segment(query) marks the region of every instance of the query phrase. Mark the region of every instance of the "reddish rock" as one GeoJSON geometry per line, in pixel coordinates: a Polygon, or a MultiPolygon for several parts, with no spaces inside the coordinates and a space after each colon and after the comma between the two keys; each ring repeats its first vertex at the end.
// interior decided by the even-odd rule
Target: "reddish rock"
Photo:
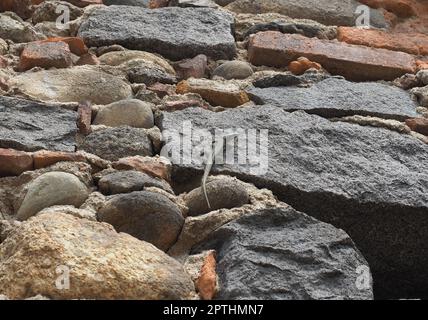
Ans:
{"type": "Polygon", "coordinates": [[[405,18],[417,15],[416,8],[413,0],[360,0],[360,2],[374,8],[383,8],[391,12],[400,17],[405,18]]]}
{"type": "Polygon", "coordinates": [[[20,71],[25,71],[30,69],[34,67],[41,67],[46,69],[54,67],[57,68],[66,68],[72,66],[72,58],[71,53],[67,44],[62,42],[51,43],[45,42],[32,42],[25,46],[25,47],[21,54],[20,59],[19,65],[18,67],[20,71]]]}
{"type": "Polygon", "coordinates": [[[80,162],[84,162],[85,158],[80,154],[66,152],[62,152],[42,150],[37,152],[33,153],[34,164],[34,168],[37,169],[44,168],[59,162],[65,161],[80,162]]]}
{"type": "Polygon", "coordinates": [[[103,0],[65,0],[65,1],[70,3],[76,6],[81,7],[85,7],[89,5],[102,4],[103,4],[103,0]]]}
{"type": "Polygon", "coordinates": [[[146,88],[149,90],[154,92],[159,96],[157,97],[162,98],[168,95],[172,95],[175,94],[175,87],[172,85],[164,84],[160,83],[156,83],[146,88]]]}
{"type": "Polygon", "coordinates": [[[120,170],[134,170],[142,172],[154,177],[160,178],[169,182],[171,182],[171,171],[172,167],[170,162],[166,158],[158,157],[152,157],[134,156],[120,159],[112,164],[113,168],[120,170]]]}
{"type": "Polygon", "coordinates": [[[100,62],[97,56],[91,53],[86,53],[82,55],[76,63],[76,65],[99,65],[100,63],[100,62]]]}
{"type": "Polygon", "coordinates": [[[70,51],[75,54],[79,56],[80,56],[88,52],[88,49],[82,39],[78,37],[58,37],[54,38],[49,38],[41,42],[63,42],[67,44],[68,44],[70,51]]]}
{"type": "Polygon", "coordinates": [[[371,29],[366,29],[346,27],[338,27],[338,40],[351,44],[362,45],[371,47],[388,49],[389,50],[406,52],[411,54],[420,55],[428,55],[428,35],[416,33],[411,34],[405,33],[391,33],[379,30],[371,29]]]}
{"type": "Polygon", "coordinates": [[[153,9],[156,8],[167,7],[169,4],[170,0],[150,0],[149,5],[149,7],[153,9]]]}
{"type": "Polygon", "coordinates": [[[406,125],[411,128],[411,130],[422,134],[428,136],[428,119],[426,118],[415,118],[411,119],[407,119],[406,121],[406,125]]]}
{"type": "Polygon", "coordinates": [[[195,78],[203,78],[206,74],[208,60],[206,56],[201,54],[197,56],[192,59],[186,59],[175,64],[174,65],[177,75],[178,79],[187,79],[192,77],[195,78]]]}
{"type": "Polygon", "coordinates": [[[183,110],[192,107],[199,107],[204,109],[208,109],[207,105],[204,105],[201,101],[195,100],[187,100],[185,101],[169,101],[165,102],[162,106],[162,110],[169,112],[183,110]]]}
{"type": "Polygon", "coordinates": [[[7,59],[0,55],[0,68],[6,68],[8,66],[8,62],[7,59]]]}
{"type": "Polygon", "coordinates": [[[285,34],[273,31],[258,33],[250,38],[248,54],[250,62],[255,65],[262,65],[280,67],[286,66],[292,61],[300,57],[305,57],[312,61],[319,63],[332,74],[341,75],[350,80],[360,81],[377,80],[393,80],[407,73],[414,73],[416,70],[416,65],[414,57],[406,53],[354,45],[334,41],[322,40],[314,38],[307,38],[303,36],[295,34],[285,34]]]}
{"type": "Polygon", "coordinates": [[[0,176],[15,176],[19,175],[24,172],[29,170],[33,170],[33,159],[30,153],[25,152],[12,149],[4,149],[0,148],[0,176]]]}
{"type": "Polygon", "coordinates": [[[34,10],[34,5],[38,5],[45,0],[1,0],[0,3],[0,12],[10,11],[14,12],[24,19],[26,19],[30,18],[34,10]]]}
{"type": "Polygon", "coordinates": [[[8,91],[9,89],[9,87],[7,83],[7,79],[3,78],[0,78],[0,89],[5,90],[3,91],[8,91]]]}
{"type": "Polygon", "coordinates": [[[212,300],[217,292],[217,280],[216,265],[215,252],[211,252],[206,258],[201,269],[200,275],[196,282],[196,288],[202,300],[212,300]]]}
{"type": "Polygon", "coordinates": [[[304,57],[301,57],[296,60],[297,61],[293,61],[289,64],[288,68],[293,74],[297,75],[301,75],[307,71],[309,69],[313,68],[319,70],[322,68],[320,64],[313,62],[308,59],[304,57]]]}
{"type": "Polygon", "coordinates": [[[77,125],[79,129],[79,132],[84,135],[89,135],[87,134],[91,133],[92,113],[91,103],[87,101],[86,101],[79,103],[78,110],[78,116],[77,125]]]}
{"type": "Polygon", "coordinates": [[[416,63],[417,67],[417,71],[423,70],[424,69],[428,69],[428,61],[426,61],[418,60],[416,63]]]}

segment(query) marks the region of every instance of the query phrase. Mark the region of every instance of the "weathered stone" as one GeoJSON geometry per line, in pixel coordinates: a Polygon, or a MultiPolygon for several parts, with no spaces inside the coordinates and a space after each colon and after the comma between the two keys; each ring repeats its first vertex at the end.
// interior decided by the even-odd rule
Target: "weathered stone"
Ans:
{"type": "Polygon", "coordinates": [[[34,42],[27,45],[24,49],[21,55],[20,59],[19,68],[21,71],[25,71],[35,67],[39,67],[47,69],[52,68],[66,68],[72,66],[72,58],[71,53],[67,44],[63,42],[34,42]]]}
{"type": "MultiPolygon", "coordinates": [[[[349,234],[368,261],[373,272],[378,296],[399,297],[418,297],[427,290],[428,274],[424,267],[428,262],[428,247],[424,239],[428,236],[428,174],[423,164],[428,162],[428,145],[410,136],[379,128],[374,128],[339,122],[335,122],[302,112],[286,113],[279,107],[262,106],[228,110],[221,113],[215,113],[196,108],[170,113],[163,113],[162,130],[181,130],[184,122],[191,119],[193,130],[199,129],[212,130],[216,128],[269,129],[268,144],[258,145],[268,147],[267,151],[257,152],[257,158],[245,165],[238,165],[235,151],[235,165],[213,166],[213,172],[231,174],[271,190],[281,199],[299,210],[345,230],[349,234]]],[[[204,169],[200,164],[195,163],[191,165],[174,164],[174,181],[178,184],[192,177],[201,176],[204,169]]]]}
{"type": "Polygon", "coordinates": [[[132,83],[142,83],[148,85],[152,85],[158,82],[163,83],[172,84],[176,83],[176,77],[168,73],[165,69],[154,63],[148,61],[140,60],[131,60],[126,63],[122,66],[126,71],[128,79],[132,83]]]}
{"type": "Polygon", "coordinates": [[[111,128],[96,131],[86,136],[83,142],[78,146],[79,150],[83,150],[96,155],[106,160],[115,161],[121,158],[138,155],[145,156],[153,156],[153,146],[145,130],[140,128],[134,128],[126,126],[121,127],[111,128]]]}
{"type": "Polygon", "coordinates": [[[108,195],[124,193],[128,193],[136,191],[141,191],[145,189],[145,187],[156,187],[162,189],[171,193],[174,193],[168,183],[163,180],[149,176],[150,175],[137,171],[131,171],[119,171],[111,173],[102,177],[98,183],[98,187],[103,194],[108,195]]]}
{"type": "Polygon", "coordinates": [[[410,91],[414,96],[419,104],[423,107],[428,107],[428,84],[427,86],[418,88],[415,88],[410,91]]]}
{"type": "Polygon", "coordinates": [[[389,33],[384,31],[372,29],[366,29],[346,27],[338,27],[338,40],[348,43],[353,44],[385,49],[405,52],[416,55],[428,55],[428,35],[415,33],[411,34],[405,33],[389,33]]]}
{"type": "Polygon", "coordinates": [[[7,176],[15,176],[19,175],[23,172],[33,169],[33,159],[31,154],[24,152],[11,149],[4,149],[0,148],[0,177],[7,176]]]}
{"type": "Polygon", "coordinates": [[[0,292],[14,299],[22,299],[38,293],[56,299],[189,299],[195,295],[194,286],[190,277],[184,270],[182,265],[148,243],[140,241],[124,233],[118,233],[109,225],[78,218],[66,214],[50,213],[35,217],[24,223],[0,245],[0,292]],[[58,277],[57,271],[58,265],[70,269],[70,289],[66,290],[54,285],[58,277]],[[38,241],[33,241],[36,234],[38,241]]]}
{"type": "Polygon", "coordinates": [[[300,57],[305,57],[312,61],[319,63],[332,74],[345,76],[347,79],[358,81],[381,80],[392,80],[407,73],[413,73],[417,70],[414,57],[406,53],[366,47],[324,40],[307,38],[300,35],[295,35],[283,34],[279,32],[268,31],[259,33],[251,37],[248,52],[250,62],[255,65],[263,65],[280,67],[285,66],[300,57]]]}
{"type": "Polygon", "coordinates": [[[92,110],[91,103],[87,101],[81,101],[83,102],[79,103],[77,113],[78,111],[78,116],[77,125],[79,129],[79,132],[84,135],[88,135],[92,131],[91,127],[92,119],[92,110]]]}
{"type": "Polygon", "coordinates": [[[212,300],[217,292],[217,282],[216,263],[216,259],[215,252],[211,251],[204,260],[200,273],[200,275],[196,282],[196,287],[199,294],[203,300],[212,300]]]}
{"type": "Polygon", "coordinates": [[[426,118],[413,118],[415,119],[410,119],[406,120],[406,125],[408,126],[414,131],[425,135],[428,136],[428,119],[426,118]]]}
{"type": "Polygon", "coordinates": [[[17,16],[13,14],[9,13],[0,14],[0,38],[12,40],[13,42],[18,43],[29,42],[44,39],[45,36],[37,32],[34,28],[30,23],[25,22],[17,16]]]}
{"type": "Polygon", "coordinates": [[[417,75],[416,74],[418,80],[422,82],[423,85],[428,85],[428,70],[422,70],[418,72],[417,75]]]}
{"type": "Polygon", "coordinates": [[[147,8],[149,7],[149,2],[150,4],[151,0],[103,0],[103,3],[108,6],[113,5],[118,5],[135,6],[139,6],[147,8]]]}
{"type": "Polygon", "coordinates": [[[89,46],[103,46],[115,44],[119,44],[130,49],[146,50],[158,53],[167,58],[176,60],[193,57],[199,54],[203,54],[216,59],[231,59],[235,55],[236,49],[234,39],[231,32],[231,26],[234,20],[230,14],[216,10],[201,8],[171,8],[149,9],[137,7],[118,6],[97,9],[81,26],[78,34],[82,37],[89,46]]]}
{"type": "Polygon", "coordinates": [[[193,93],[197,93],[199,95],[213,106],[220,106],[228,108],[233,108],[241,105],[249,101],[249,99],[246,92],[241,89],[240,85],[232,81],[219,81],[204,79],[198,79],[190,78],[179,83],[176,90],[178,94],[193,93]]]}
{"type": "Polygon", "coordinates": [[[92,5],[103,4],[103,0],[68,0],[66,1],[76,6],[81,7],[85,7],[89,5],[92,5]]]}
{"type": "Polygon", "coordinates": [[[91,53],[86,53],[82,55],[76,63],[76,65],[99,65],[100,63],[99,59],[93,54],[91,53]]]}
{"type": "Polygon", "coordinates": [[[208,65],[207,64],[208,60],[206,56],[201,54],[191,59],[186,59],[175,64],[174,67],[177,73],[178,79],[187,79],[192,77],[195,78],[203,78],[206,74],[208,65]]]}
{"type": "Polygon", "coordinates": [[[213,76],[218,76],[228,80],[235,79],[245,79],[251,76],[253,73],[252,67],[249,63],[241,61],[229,61],[222,64],[216,68],[213,72],[213,76]]]}
{"type": "Polygon", "coordinates": [[[337,35],[337,27],[333,26],[326,26],[312,20],[302,19],[293,19],[289,17],[275,13],[266,13],[262,14],[237,14],[235,17],[235,33],[238,40],[243,40],[253,34],[264,31],[278,31],[284,33],[295,33],[310,37],[316,37],[322,39],[335,39],[337,35]]]}
{"type": "Polygon", "coordinates": [[[296,75],[300,75],[304,74],[307,70],[312,69],[320,70],[322,67],[321,65],[315,62],[313,62],[308,59],[304,57],[299,57],[296,61],[292,61],[288,66],[289,71],[296,75]]]}
{"type": "MultiPolygon", "coordinates": [[[[225,8],[238,13],[251,13],[255,14],[271,12],[279,13],[294,18],[301,18],[314,20],[327,25],[334,25],[355,26],[358,15],[357,8],[361,4],[357,1],[353,0],[302,0],[298,1],[290,0],[236,0],[225,8]]],[[[387,26],[385,19],[381,11],[370,9],[370,22],[375,27],[383,28],[387,26]]]]}
{"type": "Polygon", "coordinates": [[[98,111],[93,123],[96,125],[104,125],[112,127],[117,127],[125,125],[132,127],[148,129],[154,127],[154,121],[152,109],[150,104],[134,99],[129,100],[124,100],[113,103],[102,108],[98,111]]]}
{"type": "Polygon", "coordinates": [[[34,215],[43,209],[55,205],[73,205],[78,208],[85,201],[89,194],[86,186],[75,176],[71,174],[62,172],[48,172],[38,177],[28,185],[28,191],[16,215],[17,219],[22,221],[27,219],[34,215]]]}
{"type": "Polygon", "coordinates": [[[231,208],[243,206],[249,202],[249,197],[246,189],[240,182],[233,179],[225,179],[221,180],[217,180],[206,184],[206,189],[209,205],[208,204],[202,187],[193,190],[184,196],[184,200],[189,209],[188,215],[192,216],[201,215],[213,211],[224,208],[230,209],[231,208]]]}
{"type": "Polygon", "coordinates": [[[119,78],[103,72],[92,66],[80,66],[75,68],[42,71],[22,74],[15,77],[9,81],[9,85],[15,88],[20,93],[35,100],[46,101],[69,102],[79,102],[87,100],[95,104],[107,104],[132,97],[132,89],[128,84],[119,78]],[[37,86],[33,85],[37,82],[37,86]]]}
{"type": "Polygon", "coordinates": [[[343,79],[331,78],[312,84],[310,87],[289,86],[285,87],[253,88],[247,90],[248,94],[258,103],[275,105],[287,111],[303,110],[326,117],[338,117],[352,115],[367,115],[400,120],[417,116],[416,110],[417,104],[412,100],[410,95],[405,91],[394,86],[374,82],[358,83],[350,82],[343,79]]]}
{"type": "Polygon", "coordinates": [[[219,277],[220,289],[216,299],[231,300],[241,299],[258,300],[311,300],[374,299],[371,285],[361,291],[356,284],[361,268],[369,270],[368,264],[347,234],[343,231],[306,215],[291,208],[261,210],[223,226],[212,234],[207,242],[199,248],[215,248],[218,255],[217,273],[219,277]]]}
{"type": "Polygon", "coordinates": [[[66,109],[25,100],[7,97],[0,97],[0,147],[5,148],[12,148],[27,151],[33,151],[43,149],[62,151],[75,151],[75,135],[77,132],[76,119],[77,121],[77,113],[66,109]]]}
{"type": "Polygon", "coordinates": [[[31,17],[33,24],[35,24],[46,21],[55,22],[60,16],[62,11],[59,9],[67,7],[69,11],[70,20],[75,20],[83,14],[83,10],[65,1],[43,1],[40,5],[36,7],[31,17]]]}
{"type": "Polygon", "coordinates": [[[139,239],[151,243],[163,251],[167,251],[176,241],[184,223],[184,220],[178,207],[170,200],[166,197],[157,193],[145,191],[139,191],[126,194],[117,195],[107,202],[105,206],[98,212],[98,220],[112,224],[118,232],[125,232],[139,239]]]}

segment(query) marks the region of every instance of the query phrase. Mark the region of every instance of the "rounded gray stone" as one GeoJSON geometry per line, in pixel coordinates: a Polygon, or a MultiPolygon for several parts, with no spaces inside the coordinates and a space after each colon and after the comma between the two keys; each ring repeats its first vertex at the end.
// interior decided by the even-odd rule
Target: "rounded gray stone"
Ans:
{"type": "Polygon", "coordinates": [[[249,63],[241,61],[229,61],[222,64],[215,69],[212,76],[218,76],[228,80],[235,79],[245,79],[251,76],[254,72],[249,63]]]}
{"type": "Polygon", "coordinates": [[[118,195],[111,198],[98,213],[98,220],[112,224],[118,232],[125,232],[141,240],[151,243],[163,251],[167,251],[176,241],[184,223],[184,219],[177,205],[175,204],[165,196],[160,194],[146,191],[139,191],[130,193],[118,195]]]}

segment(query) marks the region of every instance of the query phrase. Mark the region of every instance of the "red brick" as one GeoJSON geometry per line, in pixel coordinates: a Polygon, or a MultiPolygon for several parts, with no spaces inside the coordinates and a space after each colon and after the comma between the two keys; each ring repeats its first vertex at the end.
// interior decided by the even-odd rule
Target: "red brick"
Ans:
{"type": "Polygon", "coordinates": [[[168,95],[174,95],[175,93],[175,87],[172,85],[165,84],[161,83],[156,83],[146,88],[149,90],[154,92],[159,96],[157,97],[162,98],[168,95]]]}
{"type": "Polygon", "coordinates": [[[334,41],[322,40],[314,38],[307,38],[303,36],[295,34],[283,34],[279,32],[271,31],[257,33],[250,40],[248,53],[250,62],[256,65],[262,65],[280,67],[285,67],[291,62],[300,57],[305,57],[312,61],[319,63],[332,74],[341,75],[350,80],[360,81],[377,80],[393,80],[407,73],[414,73],[416,70],[416,63],[414,57],[406,53],[354,45],[334,41]]]}
{"type": "Polygon", "coordinates": [[[62,42],[53,43],[41,42],[34,42],[27,45],[24,49],[21,54],[19,65],[19,70],[24,71],[28,70],[34,67],[41,67],[46,69],[54,67],[57,68],[66,68],[72,66],[72,60],[71,53],[67,44],[62,42]]]}
{"type": "Polygon", "coordinates": [[[428,119],[426,118],[412,118],[414,119],[410,119],[406,120],[406,123],[408,127],[409,127],[414,131],[422,134],[428,136],[428,119]]]}
{"type": "Polygon", "coordinates": [[[0,149],[0,176],[16,176],[26,171],[33,170],[33,159],[31,154],[26,152],[9,149],[0,149]]]}
{"type": "Polygon", "coordinates": [[[65,161],[80,162],[85,162],[85,158],[82,155],[74,153],[51,151],[44,150],[33,153],[34,165],[34,169],[38,169],[47,167],[59,162],[65,161]]]}
{"type": "Polygon", "coordinates": [[[67,44],[68,44],[70,51],[75,54],[79,56],[80,56],[88,52],[88,49],[82,39],[78,37],[57,37],[53,38],[49,38],[41,42],[63,42],[67,44]]]}
{"type": "Polygon", "coordinates": [[[171,181],[171,164],[167,160],[160,157],[152,157],[134,156],[120,159],[112,164],[113,168],[119,170],[134,170],[142,172],[154,177],[160,178],[169,182],[171,181]]]}
{"type": "Polygon", "coordinates": [[[216,265],[215,252],[211,252],[205,259],[203,265],[201,269],[200,275],[196,282],[196,287],[199,293],[200,297],[204,300],[212,300],[217,292],[217,280],[216,265]]]}
{"type": "Polygon", "coordinates": [[[169,4],[170,0],[150,0],[149,5],[149,7],[153,9],[156,8],[167,7],[169,4]]]}
{"type": "Polygon", "coordinates": [[[338,27],[338,40],[342,41],[347,43],[391,50],[396,51],[400,51],[416,55],[428,55],[428,35],[417,33],[391,33],[379,30],[371,29],[366,29],[346,27],[338,27]]]}
{"type": "Polygon", "coordinates": [[[186,59],[182,61],[178,62],[174,65],[177,75],[179,79],[187,79],[191,77],[196,78],[202,78],[206,75],[207,65],[208,60],[206,56],[201,54],[191,59],[186,59]]]}

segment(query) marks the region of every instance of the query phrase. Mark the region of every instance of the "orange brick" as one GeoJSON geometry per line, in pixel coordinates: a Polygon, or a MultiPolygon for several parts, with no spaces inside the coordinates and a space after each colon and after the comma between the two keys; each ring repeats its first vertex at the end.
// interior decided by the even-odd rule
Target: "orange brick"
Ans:
{"type": "Polygon", "coordinates": [[[88,52],[88,49],[82,39],[78,37],[57,37],[55,38],[49,38],[41,42],[63,42],[67,43],[69,47],[71,52],[79,56],[80,56],[88,52]]]}
{"type": "Polygon", "coordinates": [[[72,60],[71,53],[67,44],[62,42],[53,43],[39,42],[32,42],[25,47],[21,54],[19,65],[19,69],[22,71],[26,71],[34,67],[51,68],[53,67],[58,68],[64,68],[72,66],[72,60]]]}
{"type": "Polygon", "coordinates": [[[416,70],[416,63],[414,57],[406,53],[349,44],[336,41],[322,40],[314,38],[307,38],[303,36],[295,34],[285,34],[273,31],[269,31],[256,34],[250,38],[248,54],[250,62],[255,65],[262,65],[280,67],[284,67],[301,56],[320,64],[331,73],[337,75],[341,75],[350,80],[360,81],[393,80],[407,73],[414,73],[416,70]]]}
{"type": "Polygon", "coordinates": [[[37,169],[44,168],[59,162],[66,161],[80,162],[84,162],[85,158],[82,155],[74,153],[65,152],[51,151],[44,150],[33,153],[34,164],[34,168],[37,169]]]}
{"type": "Polygon", "coordinates": [[[0,149],[0,176],[15,176],[19,175],[24,172],[29,170],[33,170],[33,159],[30,153],[25,152],[12,149],[0,149]]]}

